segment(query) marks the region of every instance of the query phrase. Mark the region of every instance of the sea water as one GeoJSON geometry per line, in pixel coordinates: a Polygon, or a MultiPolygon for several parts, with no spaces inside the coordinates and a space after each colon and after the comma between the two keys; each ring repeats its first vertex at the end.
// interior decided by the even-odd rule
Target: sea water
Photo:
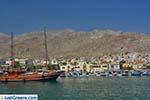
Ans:
{"type": "Polygon", "coordinates": [[[55,81],[43,82],[25,82],[0,83],[0,94],[38,94],[39,100],[150,100],[150,77],[90,77],[88,78],[59,78],[55,81]]]}

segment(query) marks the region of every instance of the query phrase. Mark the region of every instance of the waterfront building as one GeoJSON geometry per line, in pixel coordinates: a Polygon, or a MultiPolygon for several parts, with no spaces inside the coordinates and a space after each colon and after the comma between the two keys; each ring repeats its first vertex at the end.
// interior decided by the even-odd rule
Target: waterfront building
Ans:
{"type": "Polygon", "coordinates": [[[6,64],[7,59],[0,59],[0,65],[2,66],[6,64]]]}
{"type": "Polygon", "coordinates": [[[62,70],[66,72],[71,72],[75,71],[82,72],[90,72],[91,70],[91,64],[86,62],[87,61],[82,61],[78,60],[74,61],[76,60],[69,60],[67,61],[63,61],[59,64],[60,68],[60,70],[62,70]]]}
{"type": "Polygon", "coordinates": [[[122,69],[132,68],[132,62],[125,62],[127,63],[123,63],[122,67],[124,68],[122,69]]]}
{"type": "Polygon", "coordinates": [[[23,59],[15,58],[15,60],[17,63],[18,61],[20,65],[25,66],[28,59],[23,59]]]}
{"type": "Polygon", "coordinates": [[[140,61],[139,62],[133,63],[132,68],[135,69],[143,69],[144,67],[144,63],[140,61]]]}
{"type": "Polygon", "coordinates": [[[70,68],[69,70],[70,66],[67,65],[67,62],[62,62],[59,64],[60,70],[67,72],[69,72],[70,68]]]}
{"type": "Polygon", "coordinates": [[[79,61],[77,64],[77,68],[76,69],[77,71],[86,72],[90,72],[91,70],[91,64],[86,62],[87,61],[79,61]]]}
{"type": "Polygon", "coordinates": [[[91,65],[92,71],[92,72],[96,73],[94,72],[102,72],[107,71],[109,66],[107,62],[102,62],[99,64],[93,64],[91,65]]]}
{"type": "Polygon", "coordinates": [[[91,68],[93,69],[90,71],[94,73],[98,72],[102,72],[103,71],[100,65],[92,65],[91,68]]]}
{"type": "Polygon", "coordinates": [[[64,61],[59,64],[60,70],[62,70],[66,72],[70,72],[74,71],[74,69],[76,66],[77,65],[69,62],[71,61],[64,61]]]}
{"type": "Polygon", "coordinates": [[[29,66],[33,66],[34,65],[33,61],[34,63],[34,59],[29,59],[26,61],[26,65],[29,66]]]}
{"type": "Polygon", "coordinates": [[[120,64],[116,62],[111,62],[109,65],[109,70],[116,71],[120,70],[120,64]]]}
{"type": "Polygon", "coordinates": [[[58,65],[59,64],[57,60],[58,59],[52,59],[50,62],[51,65],[58,65]]]}
{"type": "Polygon", "coordinates": [[[0,59],[0,68],[4,70],[6,70],[10,65],[9,64],[11,63],[7,62],[10,60],[6,59],[0,59]]]}
{"type": "Polygon", "coordinates": [[[33,65],[36,66],[42,65],[41,64],[41,60],[37,59],[34,59],[33,61],[33,65]]]}

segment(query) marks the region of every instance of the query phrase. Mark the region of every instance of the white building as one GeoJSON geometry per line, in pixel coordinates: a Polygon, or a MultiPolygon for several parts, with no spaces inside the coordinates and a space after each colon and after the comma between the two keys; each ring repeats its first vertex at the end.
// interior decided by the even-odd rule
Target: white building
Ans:
{"type": "Polygon", "coordinates": [[[85,62],[81,62],[79,61],[74,63],[70,62],[63,62],[58,66],[60,66],[60,70],[67,71],[65,72],[75,71],[86,72],[90,72],[91,68],[90,65],[91,67],[91,65],[85,62]]]}

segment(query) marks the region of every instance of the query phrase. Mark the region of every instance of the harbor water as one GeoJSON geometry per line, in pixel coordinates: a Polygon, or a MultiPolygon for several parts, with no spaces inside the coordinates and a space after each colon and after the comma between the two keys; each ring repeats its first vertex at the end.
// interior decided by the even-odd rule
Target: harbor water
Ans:
{"type": "Polygon", "coordinates": [[[94,77],[84,78],[59,78],[55,81],[43,82],[25,82],[4,83],[0,83],[0,94],[38,94],[39,100],[150,100],[150,77],[100,77],[92,76],[94,77]]]}

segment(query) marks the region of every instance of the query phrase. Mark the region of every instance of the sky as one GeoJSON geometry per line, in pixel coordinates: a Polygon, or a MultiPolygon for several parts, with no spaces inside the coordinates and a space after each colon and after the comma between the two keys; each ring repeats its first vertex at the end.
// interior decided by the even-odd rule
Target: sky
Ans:
{"type": "Polygon", "coordinates": [[[8,33],[13,32],[16,34],[21,34],[26,32],[41,31],[42,31],[44,26],[46,26],[48,31],[49,30],[59,30],[70,29],[78,31],[91,31],[96,29],[99,30],[116,30],[128,32],[142,32],[148,34],[150,33],[150,0],[0,0],[0,32],[4,33],[8,33]]]}

